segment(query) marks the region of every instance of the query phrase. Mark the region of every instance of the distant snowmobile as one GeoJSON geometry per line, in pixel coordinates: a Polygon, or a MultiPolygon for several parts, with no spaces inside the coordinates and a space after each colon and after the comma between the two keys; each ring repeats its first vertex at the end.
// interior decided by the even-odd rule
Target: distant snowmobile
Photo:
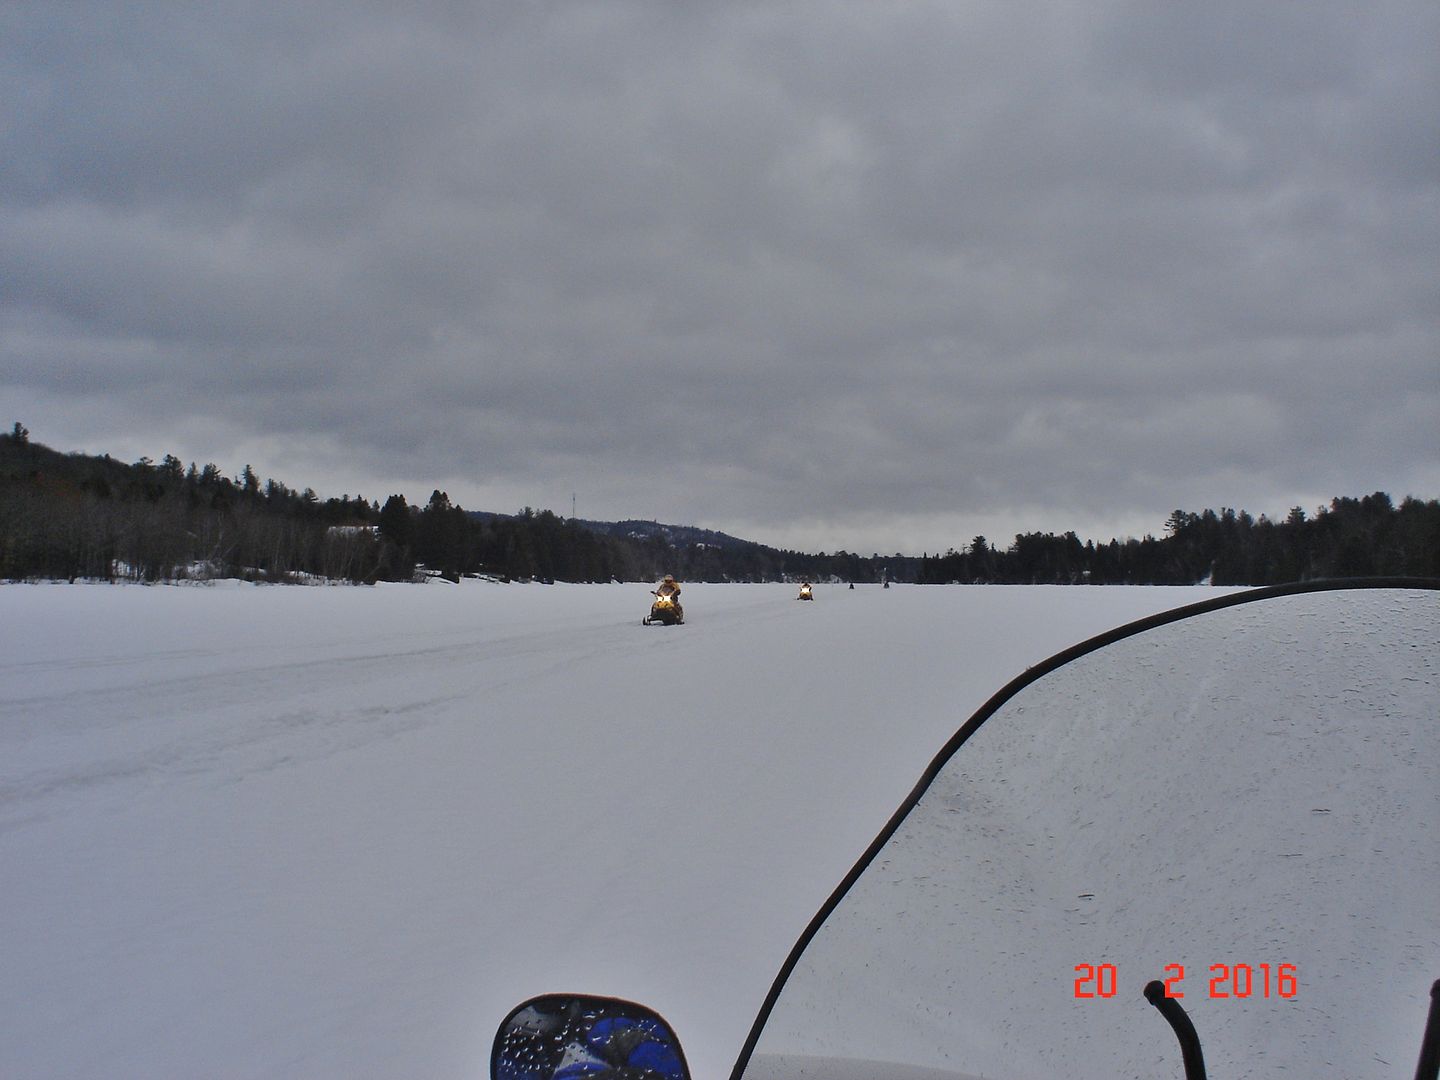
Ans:
{"type": "Polygon", "coordinates": [[[801,585],[799,594],[797,600],[813,600],[812,584],[807,581],[801,585]]]}
{"type": "Polygon", "coordinates": [[[651,591],[655,598],[649,615],[641,621],[644,626],[658,623],[665,625],[678,625],[684,622],[683,609],[679,602],[680,587],[672,576],[667,575],[658,588],[651,591]]]}
{"type": "Polygon", "coordinates": [[[661,624],[666,625],[678,625],[683,623],[683,614],[678,604],[671,595],[658,593],[654,593],[656,598],[651,607],[650,614],[641,621],[643,625],[661,624]]]}

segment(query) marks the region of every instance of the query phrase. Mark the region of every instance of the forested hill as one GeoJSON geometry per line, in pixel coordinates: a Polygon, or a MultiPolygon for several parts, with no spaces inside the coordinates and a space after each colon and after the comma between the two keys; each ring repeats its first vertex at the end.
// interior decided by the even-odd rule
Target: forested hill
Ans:
{"type": "Polygon", "coordinates": [[[578,521],[583,527],[602,534],[643,541],[649,541],[658,537],[671,547],[684,547],[699,546],[735,550],[760,547],[753,542],[734,537],[722,532],[690,526],[684,526],[633,519],[617,522],[578,521]]]}
{"type": "MultiPolygon", "coordinates": [[[[607,536],[648,544],[658,539],[668,549],[697,547],[736,550],[754,550],[764,546],[722,532],[696,527],[663,523],[652,520],[630,519],[614,522],[609,522],[572,518],[567,520],[586,530],[607,536]]],[[[499,519],[512,520],[525,514],[510,515],[487,511],[466,511],[475,520],[488,523],[499,519]]]]}
{"type": "Polygon", "coordinates": [[[232,577],[281,582],[316,580],[413,580],[431,571],[456,580],[461,574],[482,574],[508,580],[651,581],[666,573],[691,581],[892,581],[903,582],[1266,584],[1318,578],[1387,575],[1440,577],[1440,502],[1406,498],[1397,505],[1384,493],[1335,500],[1310,514],[1297,507],[1281,522],[1231,510],[1171,513],[1160,537],[1083,543],[1074,533],[1017,535],[1004,549],[981,536],[943,554],[864,556],[844,551],[812,554],[776,549],[709,530],[644,521],[580,522],[528,508],[515,515],[466,512],[437,489],[422,508],[392,494],[383,505],[356,495],[329,499],[257,476],[248,466],[232,479],[211,463],[199,468],[171,456],[125,464],[109,457],[61,453],[34,442],[19,423],[0,437],[0,580],[79,579],[162,581],[190,577],[232,577]]]}

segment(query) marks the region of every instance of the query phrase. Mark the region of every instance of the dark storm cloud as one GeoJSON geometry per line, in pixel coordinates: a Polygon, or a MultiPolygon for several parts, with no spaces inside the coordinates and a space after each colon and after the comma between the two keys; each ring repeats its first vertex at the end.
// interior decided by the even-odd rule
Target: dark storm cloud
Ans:
{"type": "Polygon", "coordinates": [[[1021,528],[1158,529],[1171,508],[1234,505],[1267,512],[1378,488],[1433,497],[1440,482],[1433,418],[1440,414],[1434,268],[1440,229],[1440,88],[1431,51],[1440,20],[1433,4],[1205,5],[696,4],[616,3],[381,6],[335,3],[259,15],[235,6],[13,4],[4,10],[0,192],[0,388],[38,439],[65,446],[254,463],[290,483],[422,498],[436,485],[470,507],[558,506],[575,490],[592,516],[663,516],[820,547],[937,548],[1021,528]]]}

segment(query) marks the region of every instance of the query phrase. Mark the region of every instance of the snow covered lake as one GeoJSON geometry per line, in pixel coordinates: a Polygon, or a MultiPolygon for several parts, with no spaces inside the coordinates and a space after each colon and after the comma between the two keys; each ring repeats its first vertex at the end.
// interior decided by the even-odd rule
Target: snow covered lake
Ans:
{"type": "Polygon", "coordinates": [[[797,603],[792,585],[686,585],[686,626],[642,627],[647,587],[466,583],[364,588],[37,586],[0,586],[0,1076],[484,1077],[496,1023],[524,996],[560,989],[627,996],[657,1008],[678,1030],[697,1080],[725,1077],[780,963],[811,916],[958,726],[1014,675],[1067,646],[1124,622],[1221,593],[1213,588],[817,587],[815,604],[797,603]]]}

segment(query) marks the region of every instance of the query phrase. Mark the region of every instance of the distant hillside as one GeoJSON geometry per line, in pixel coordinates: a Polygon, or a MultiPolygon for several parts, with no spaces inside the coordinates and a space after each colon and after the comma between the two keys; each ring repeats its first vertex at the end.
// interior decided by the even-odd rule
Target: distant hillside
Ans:
{"type": "MultiPolygon", "coordinates": [[[[759,543],[735,537],[725,533],[696,527],[633,519],[613,522],[571,518],[565,520],[582,528],[602,535],[643,542],[661,540],[671,547],[680,548],[698,545],[734,550],[764,548],[759,543]]],[[[522,516],[485,511],[471,510],[466,513],[477,521],[517,520],[522,516]]]]}
{"type": "MultiPolygon", "coordinates": [[[[623,561],[638,579],[650,580],[669,572],[687,580],[728,581],[766,581],[800,579],[808,577],[867,582],[879,580],[883,566],[872,567],[847,554],[813,556],[774,548],[714,530],[638,519],[611,522],[580,519],[562,519],[547,510],[537,512],[528,508],[517,516],[487,511],[465,511],[469,518],[488,527],[510,527],[527,522],[543,523],[552,533],[555,528],[573,529],[595,537],[628,554],[623,561]]],[[[919,560],[908,560],[918,566],[919,560]]]]}
{"type": "Polygon", "coordinates": [[[643,541],[660,538],[673,547],[688,547],[700,545],[730,550],[756,549],[764,546],[755,542],[738,538],[722,532],[694,527],[668,524],[642,520],[629,520],[617,522],[604,522],[580,520],[578,524],[592,531],[607,535],[643,541]]]}

